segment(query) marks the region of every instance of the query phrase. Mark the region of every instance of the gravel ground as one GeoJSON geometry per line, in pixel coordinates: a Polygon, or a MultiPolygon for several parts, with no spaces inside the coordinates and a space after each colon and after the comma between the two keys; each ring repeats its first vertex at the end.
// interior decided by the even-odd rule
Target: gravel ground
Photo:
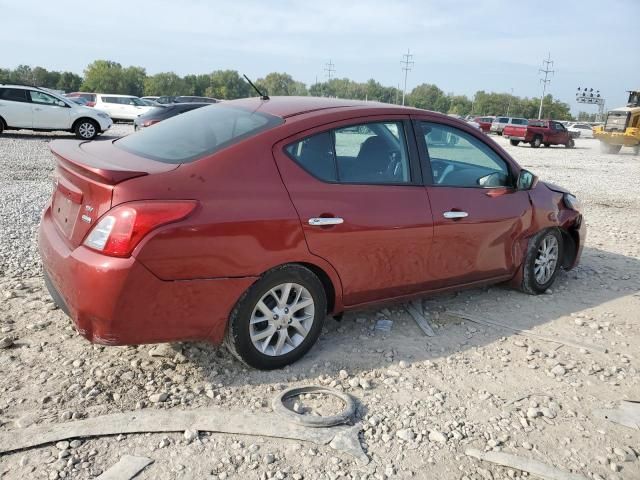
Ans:
{"type": "MultiPolygon", "coordinates": [[[[465,457],[467,447],[518,454],[582,474],[587,479],[640,479],[640,432],[595,418],[593,409],[615,407],[624,399],[640,399],[640,158],[625,151],[618,155],[599,154],[596,141],[578,140],[576,149],[513,147],[497,137],[521,164],[547,180],[569,188],[582,199],[589,232],[581,266],[560,276],[550,294],[533,298],[500,286],[423,299],[423,306],[436,330],[436,337],[424,337],[402,305],[345,315],[341,323],[328,319],[319,342],[301,362],[278,372],[261,372],[245,369],[223,349],[200,343],[108,348],[91,345],[76,334],[67,318],[49,301],[40,275],[35,237],[40,211],[51,193],[53,160],[45,144],[57,135],[19,133],[0,135],[0,335],[14,342],[0,350],[0,432],[138,409],[170,410],[210,406],[268,413],[272,396],[287,386],[317,383],[348,391],[358,399],[357,417],[365,424],[361,441],[372,462],[364,467],[332,449],[299,442],[238,435],[180,433],[124,435],[65,442],[0,456],[0,479],[95,478],[126,453],[147,456],[156,461],[136,478],[146,479],[203,478],[356,479],[413,478],[481,480],[525,478],[525,473],[465,457]],[[542,334],[596,345],[607,352],[573,348],[466,321],[447,312],[458,310],[542,334]],[[379,318],[394,320],[389,333],[374,330],[379,318]]],[[[132,127],[118,124],[109,135],[127,134],[132,127]]],[[[317,399],[306,399],[305,408],[324,410],[317,399]]]]}

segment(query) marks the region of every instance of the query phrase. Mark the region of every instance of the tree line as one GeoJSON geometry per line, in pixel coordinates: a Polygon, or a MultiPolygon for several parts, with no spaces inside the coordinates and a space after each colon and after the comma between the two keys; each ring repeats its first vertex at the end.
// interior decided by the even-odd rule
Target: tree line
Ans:
{"type": "MultiPolygon", "coordinates": [[[[254,96],[255,92],[236,70],[217,70],[207,74],[192,74],[180,76],[173,72],[164,72],[148,75],[144,67],[134,66],[124,67],[117,62],[106,60],[96,60],[85,68],[83,77],[71,72],[49,71],[41,67],[19,66],[15,69],[0,69],[0,83],[25,83],[69,92],[74,91],[102,92],[141,96],[186,95],[207,96],[226,100],[254,96]]],[[[472,98],[445,92],[435,85],[424,83],[415,87],[406,97],[405,105],[456,115],[507,115],[528,118],[537,118],[540,99],[516,96],[504,93],[478,91],[472,98]]],[[[307,86],[286,73],[273,72],[253,82],[268,95],[299,95],[326,96],[350,99],[377,101],[397,104],[401,102],[402,91],[395,87],[384,86],[373,79],[363,82],[358,82],[345,78],[337,78],[307,86]]],[[[546,95],[543,102],[543,117],[561,120],[571,120],[570,105],[546,95]]]]}

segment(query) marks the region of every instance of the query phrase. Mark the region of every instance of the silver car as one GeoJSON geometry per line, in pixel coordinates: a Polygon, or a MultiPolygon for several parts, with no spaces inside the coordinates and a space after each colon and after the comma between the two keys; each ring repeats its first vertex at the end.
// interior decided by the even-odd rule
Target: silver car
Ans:
{"type": "Polygon", "coordinates": [[[493,121],[490,128],[490,132],[495,133],[501,136],[503,131],[506,126],[511,124],[516,125],[527,125],[528,121],[527,119],[514,117],[496,117],[493,121]]]}

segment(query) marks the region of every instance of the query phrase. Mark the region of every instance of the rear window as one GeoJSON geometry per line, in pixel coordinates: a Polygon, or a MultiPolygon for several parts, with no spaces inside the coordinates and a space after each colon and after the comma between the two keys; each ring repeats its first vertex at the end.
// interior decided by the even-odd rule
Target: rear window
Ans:
{"type": "Polygon", "coordinates": [[[538,120],[533,120],[529,121],[528,125],[534,127],[546,127],[547,122],[546,121],[538,120]]]}
{"type": "Polygon", "coordinates": [[[499,117],[494,120],[494,121],[500,123],[508,123],[509,119],[508,117],[499,117]]]}
{"type": "Polygon", "coordinates": [[[514,118],[513,120],[512,118],[512,124],[517,125],[527,125],[528,121],[525,119],[514,118]]]}
{"type": "Polygon", "coordinates": [[[176,116],[153,126],[117,140],[114,144],[125,151],[161,162],[173,164],[187,163],[220,150],[282,123],[283,119],[262,113],[219,104],[215,104],[176,116]]]}

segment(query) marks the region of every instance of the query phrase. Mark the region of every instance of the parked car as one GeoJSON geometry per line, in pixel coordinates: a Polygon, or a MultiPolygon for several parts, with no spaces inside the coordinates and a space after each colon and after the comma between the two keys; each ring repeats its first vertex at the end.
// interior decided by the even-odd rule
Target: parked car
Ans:
{"type": "Polygon", "coordinates": [[[506,117],[496,117],[492,123],[490,128],[490,132],[502,135],[503,131],[506,126],[510,125],[527,126],[527,119],[522,118],[506,117]]]}
{"type": "Polygon", "coordinates": [[[495,119],[497,117],[491,116],[484,116],[482,117],[476,117],[475,116],[474,121],[479,124],[481,130],[485,133],[489,133],[491,128],[492,123],[495,119]]]}
{"type": "Polygon", "coordinates": [[[66,99],[67,98],[71,101],[79,105],[86,106],[90,106],[88,105],[89,101],[86,98],[82,97],[70,97],[65,95],[66,99]]]}
{"type": "Polygon", "coordinates": [[[157,99],[160,97],[156,96],[145,96],[140,99],[149,102],[150,102],[154,105],[157,105],[157,99]]]}
{"type": "Polygon", "coordinates": [[[148,112],[138,117],[134,121],[134,130],[138,130],[155,124],[172,117],[201,107],[211,105],[208,103],[184,103],[182,104],[176,104],[158,105],[148,112]]]}
{"type": "Polygon", "coordinates": [[[71,98],[83,98],[87,100],[87,102],[86,106],[90,107],[94,107],[96,102],[96,94],[94,93],[82,92],[72,92],[67,94],[64,96],[71,98]]]}
{"type": "Polygon", "coordinates": [[[134,96],[128,95],[107,94],[97,93],[95,107],[107,112],[114,121],[121,120],[133,120],[138,116],[152,110],[153,106],[148,105],[139,98],[134,96]]]}
{"type": "Polygon", "coordinates": [[[69,99],[43,88],[15,85],[8,85],[0,84],[0,134],[4,130],[20,130],[25,129],[37,131],[67,131],[75,133],[78,138],[85,140],[89,140],[111,128],[112,122],[108,115],[101,111],[79,105],[69,99]]]}
{"type": "Polygon", "coordinates": [[[580,259],[586,229],[577,199],[565,189],[542,181],[521,166],[504,150],[468,123],[434,112],[388,104],[312,97],[274,97],[235,100],[193,110],[111,142],[76,143],[55,141],[49,145],[56,158],[57,186],[44,212],[39,230],[39,247],[47,286],[56,303],[72,318],[79,332],[95,343],[114,345],[190,340],[222,342],[247,365],[263,369],[281,368],[301,357],[316,342],[327,314],[338,315],[345,311],[462,288],[508,281],[529,294],[540,294],[551,286],[560,268],[572,269],[580,259]]]}
{"type": "Polygon", "coordinates": [[[217,103],[221,101],[214,98],[209,97],[195,96],[161,96],[156,99],[156,102],[160,104],[181,103],[188,103],[192,102],[201,103],[217,103]]]}
{"type": "Polygon", "coordinates": [[[567,130],[571,133],[578,133],[580,138],[594,138],[592,126],[588,124],[584,123],[572,123],[568,125],[567,130]]]}
{"type": "Polygon", "coordinates": [[[516,146],[521,142],[530,144],[532,148],[537,148],[543,145],[547,147],[560,144],[564,145],[568,148],[573,148],[575,143],[572,137],[565,127],[560,122],[549,120],[529,120],[528,125],[524,126],[508,125],[503,132],[503,136],[510,140],[511,145],[516,146]]]}

